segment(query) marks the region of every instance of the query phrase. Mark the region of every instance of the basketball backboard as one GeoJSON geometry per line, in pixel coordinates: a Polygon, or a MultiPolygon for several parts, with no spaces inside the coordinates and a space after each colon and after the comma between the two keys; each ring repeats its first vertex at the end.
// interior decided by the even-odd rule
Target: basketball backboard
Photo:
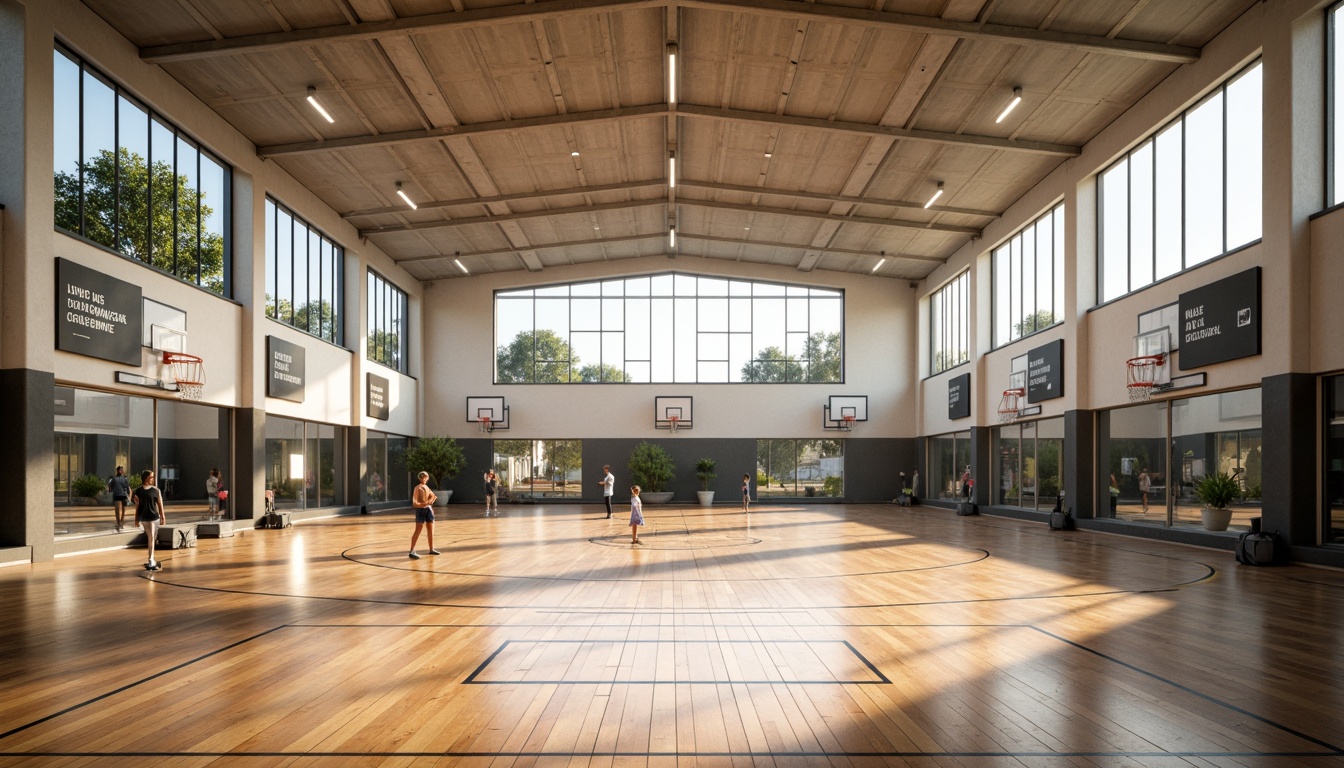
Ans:
{"type": "Polygon", "coordinates": [[[676,422],[676,429],[693,429],[693,397],[687,396],[655,396],[655,429],[672,429],[674,417],[676,422]]]}
{"type": "Polygon", "coordinates": [[[169,352],[182,353],[186,352],[187,314],[184,310],[144,297],[142,301],[142,346],[147,346],[159,352],[169,352]]]}
{"type": "Polygon", "coordinates": [[[466,422],[473,424],[480,424],[482,418],[489,418],[491,431],[509,428],[509,410],[504,397],[474,397],[468,396],[466,400],[466,422]]]}
{"type": "Polygon", "coordinates": [[[837,429],[849,430],[855,423],[868,421],[868,399],[867,395],[853,396],[841,396],[831,395],[823,408],[823,428],[832,430],[837,429]]]}
{"type": "Polygon", "coordinates": [[[1171,361],[1170,348],[1171,330],[1164,324],[1149,331],[1140,333],[1134,337],[1134,348],[1132,357],[1136,358],[1141,357],[1160,356],[1161,360],[1156,366],[1153,383],[1157,387],[1161,388],[1171,383],[1171,361]]]}

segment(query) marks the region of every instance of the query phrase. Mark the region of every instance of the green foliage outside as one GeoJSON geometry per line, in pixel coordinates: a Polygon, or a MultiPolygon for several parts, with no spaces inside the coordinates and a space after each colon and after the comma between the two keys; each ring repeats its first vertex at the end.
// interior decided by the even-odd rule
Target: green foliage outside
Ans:
{"type": "Polygon", "coordinates": [[[331,304],[323,300],[315,300],[302,304],[295,308],[288,299],[281,299],[277,302],[267,293],[265,312],[267,316],[324,339],[338,343],[338,319],[331,304]]]}
{"type": "Polygon", "coordinates": [[[806,340],[802,357],[789,356],[776,346],[764,347],[753,360],[744,365],[741,371],[741,380],[745,382],[766,383],[837,382],[842,380],[842,359],[840,333],[817,333],[810,335],[806,340]]]}
{"type": "Polygon", "coordinates": [[[696,462],[695,469],[695,473],[697,477],[701,482],[701,491],[710,491],[710,482],[718,476],[715,474],[716,464],[716,460],[709,458],[701,458],[696,462]]]}
{"type": "Polygon", "coordinates": [[[1206,506],[1216,509],[1223,509],[1242,496],[1242,489],[1236,478],[1226,473],[1216,472],[1198,478],[1194,488],[1196,499],[1206,506]]]}
{"type": "Polygon", "coordinates": [[[935,354],[934,361],[934,372],[938,372],[949,369],[966,362],[970,359],[967,350],[959,350],[957,351],[940,351],[935,354]]]}
{"type": "Polygon", "coordinates": [[[419,439],[415,446],[404,452],[403,462],[410,471],[418,475],[420,471],[429,472],[431,484],[439,488],[445,480],[451,479],[461,472],[466,463],[464,451],[453,438],[432,437],[419,439]]]}
{"type": "MultiPolygon", "coordinates": [[[[394,369],[400,369],[400,358],[401,352],[400,337],[398,333],[384,330],[370,329],[368,336],[367,359],[394,369]]],[[[329,310],[326,302],[319,302],[321,306],[319,310],[319,317],[325,320],[324,311],[329,310]]]]}
{"type": "Polygon", "coordinates": [[[667,452],[659,446],[646,442],[641,442],[633,449],[628,466],[633,483],[639,485],[643,491],[656,493],[666,490],[666,486],[674,479],[675,466],[667,452]]]}
{"type": "Polygon", "coordinates": [[[841,497],[843,494],[843,481],[841,477],[837,476],[831,476],[825,478],[823,482],[823,494],[832,497],[841,497]]]}
{"type": "Polygon", "coordinates": [[[224,237],[200,227],[215,211],[206,203],[204,194],[191,188],[188,176],[177,176],[169,163],[156,161],[150,169],[144,158],[123,147],[116,152],[104,149],[90,162],[83,165],[83,219],[80,215],[80,172],[59,172],[55,174],[55,225],[83,236],[190,282],[199,284],[212,292],[224,293],[224,237]],[[176,232],[174,228],[174,198],[177,202],[176,232]],[[120,192],[120,211],[116,206],[120,192]]]}
{"type": "Polygon", "coordinates": [[[1056,324],[1056,316],[1052,311],[1040,310],[1023,318],[1021,322],[1014,324],[1013,333],[1014,338],[1025,336],[1056,324]]]}
{"type": "Polygon", "coordinates": [[[76,496],[96,500],[97,497],[106,490],[108,483],[104,479],[92,474],[88,474],[77,478],[72,482],[72,491],[76,496]]]}
{"type": "Polygon", "coordinates": [[[573,381],[570,365],[577,366],[578,361],[571,358],[571,351],[568,343],[551,330],[545,329],[538,331],[524,331],[518,334],[510,344],[497,349],[497,380],[502,383],[565,383],[573,381]]]}
{"type": "Polygon", "coordinates": [[[543,449],[549,459],[550,473],[559,475],[559,481],[562,485],[570,473],[581,468],[582,452],[582,440],[558,440],[556,441],[546,441],[543,445],[543,449]]]}

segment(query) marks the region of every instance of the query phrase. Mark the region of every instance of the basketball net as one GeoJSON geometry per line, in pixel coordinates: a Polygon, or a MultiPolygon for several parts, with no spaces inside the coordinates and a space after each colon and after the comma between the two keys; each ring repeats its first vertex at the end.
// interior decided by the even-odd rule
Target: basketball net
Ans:
{"type": "Polygon", "coordinates": [[[488,433],[492,431],[491,420],[490,416],[483,416],[479,418],[480,424],[480,431],[483,433],[488,433]]]}
{"type": "Polygon", "coordinates": [[[203,389],[206,379],[202,358],[184,353],[163,352],[163,363],[170,366],[172,375],[179,398],[185,401],[199,401],[203,399],[203,389]]]}
{"type": "Polygon", "coordinates": [[[669,417],[670,425],[669,430],[674,433],[678,430],[679,424],[679,418],[680,417],[676,416],[669,417]]]}
{"type": "Polygon", "coordinates": [[[1127,361],[1127,386],[1130,402],[1145,402],[1149,401],[1155,388],[1157,371],[1163,360],[1163,355],[1158,354],[1132,358],[1127,361]]]}
{"type": "Polygon", "coordinates": [[[846,415],[841,418],[840,426],[843,431],[852,431],[856,422],[856,417],[851,415],[846,415]]]}
{"type": "Polygon", "coordinates": [[[1017,418],[1021,409],[1021,402],[1026,390],[1019,388],[1012,388],[1004,391],[998,409],[998,419],[1001,424],[1009,424],[1017,418]]]}

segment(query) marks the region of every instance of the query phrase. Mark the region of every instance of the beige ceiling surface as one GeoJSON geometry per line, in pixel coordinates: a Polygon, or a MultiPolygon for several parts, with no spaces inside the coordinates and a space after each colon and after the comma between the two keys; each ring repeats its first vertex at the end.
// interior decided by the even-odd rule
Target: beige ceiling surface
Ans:
{"type": "Polygon", "coordinates": [[[260,154],[283,166],[420,280],[461,277],[455,257],[474,275],[669,253],[669,229],[676,228],[676,254],[913,279],[922,278],[1176,68],[1197,58],[1202,47],[1255,0],[992,0],[901,1],[702,0],[450,0],[86,0],[86,4],[255,143],[260,154]],[[329,124],[305,101],[310,87],[336,121],[329,124]],[[669,52],[676,52],[677,100],[669,102],[669,52]],[[1019,86],[1024,101],[1001,123],[994,122],[1019,86]],[[413,211],[396,195],[397,183],[420,207],[413,211]],[[668,186],[670,156],[677,158],[676,186],[668,186]],[[924,208],[941,181],[945,194],[924,208]]]}

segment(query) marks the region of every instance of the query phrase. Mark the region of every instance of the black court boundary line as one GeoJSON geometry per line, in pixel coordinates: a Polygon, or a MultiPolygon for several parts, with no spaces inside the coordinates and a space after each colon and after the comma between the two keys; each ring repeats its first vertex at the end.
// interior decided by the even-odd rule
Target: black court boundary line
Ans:
{"type": "Polygon", "coordinates": [[[544,639],[540,640],[506,640],[461,682],[465,685],[711,685],[867,685],[888,684],[892,682],[847,640],[820,639],[816,640],[754,640],[708,639],[704,640],[616,639],[544,639]],[[653,680],[476,680],[510,644],[534,644],[669,644],[674,645],[707,644],[811,644],[815,643],[842,644],[868,669],[876,676],[877,680],[672,680],[665,681],[653,680]]]}
{"type": "Polygon", "coordinates": [[[223,653],[263,637],[286,627],[288,625],[280,625],[206,653],[94,697],[68,707],[0,734],[0,740],[95,703],[174,672],[209,658],[223,653]]]}
{"type": "MultiPolygon", "coordinates": [[[[940,539],[925,539],[930,543],[937,543],[963,550],[980,553],[978,557],[956,562],[915,568],[805,576],[787,576],[763,578],[664,579],[614,578],[593,579],[584,577],[507,575],[407,567],[371,562],[350,554],[354,550],[367,546],[374,546],[382,542],[374,542],[352,546],[341,552],[341,558],[358,565],[407,572],[428,572],[442,575],[509,580],[524,580],[557,582],[622,583],[642,582],[655,583],[722,583],[795,581],[846,578],[881,575],[892,575],[966,566],[981,562],[993,556],[989,550],[940,539]]],[[[707,548],[686,547],[651,550],[645,549],[640,551],[700,551],[707,548]]]]}
{"type": "MultiPolygon", "coordinates": [[[[1324,752],[1287,751],[1280,752],[1216,751],[1165,752],[1157,751],[1121,751],[931,752],[892,751],[676,752],[554,752],[532,751],[504,752],[463,751],[423,752],[148,752],[31,752],[0,750],[0,757],[332,757],[348,758],[369,757],[586,757],[825,757],[1128,757],[1323,757],[1344,756],[1344,749],[1303,733],[1137,666],[1036,626],[1027,624],[865,624],[874,627],[949,627],[968,628],[991,627],[1031,630],[1236,713],[1328,750],[1324,752]]],[[[350,624],[331,625],[283,624],[220,648],[0,734],[0,740],[120,693],[283,629],[303,627],[425,626],[412,624],[374,625],[350,624]]],[[[503,650],[506,641],[477,670],[481,669],[503,650]]],[[[851,646],[858,658],[867,660],[851,646]]],[[[620,685],[623,681],[602,684],[620,685]]]]}

